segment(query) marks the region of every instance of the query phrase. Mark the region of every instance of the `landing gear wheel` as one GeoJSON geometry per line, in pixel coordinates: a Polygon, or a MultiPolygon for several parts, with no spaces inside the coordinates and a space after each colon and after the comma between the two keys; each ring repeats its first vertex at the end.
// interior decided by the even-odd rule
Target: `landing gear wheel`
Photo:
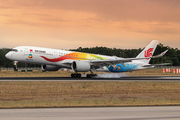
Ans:
{"type": "Polygon", "coordinates": [[[97,74],[87,74],[86,76],[87,78],[91,78],[97,76],[97,74]]]}
{"type": "Polygon", "coordinates": [[[78,74],[78,78],[81,78],[81,74],[78,74]]]}
{"type": "Polygon", "coordinates": [[[86,76],[87,78],[91,78],[90,74],[87,74],[86,76]]]}
{"type": "Polygon", "coordinates": [[[74,78],[81,78],[81,74],[75,73],[77,74],[71,74],[71,77],[74,78]]]}
{"type": "Polygon", "coordinates": [[[76,74],[74,74],[74,78],[77,78],[78,75],[76,74]]]}

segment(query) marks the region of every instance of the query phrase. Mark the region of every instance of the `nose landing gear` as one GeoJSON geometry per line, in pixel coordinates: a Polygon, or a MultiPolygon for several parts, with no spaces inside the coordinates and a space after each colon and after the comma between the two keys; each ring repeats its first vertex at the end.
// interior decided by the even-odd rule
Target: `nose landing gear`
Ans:
{"type": "Polygon", "coordinates": [[[13,61],[14,65],[14,71],[18,71],[17,65],[18,63],[18,61],[13,61]]]}

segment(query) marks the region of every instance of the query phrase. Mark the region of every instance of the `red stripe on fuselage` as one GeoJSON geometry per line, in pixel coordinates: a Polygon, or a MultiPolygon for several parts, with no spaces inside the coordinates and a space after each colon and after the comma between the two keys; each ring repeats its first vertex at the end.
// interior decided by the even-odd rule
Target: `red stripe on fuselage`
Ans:
{"type": "Polygon", "coordinates": [[[40,57],[44,58],[46,61],[53,62],[58,62],[66,59],[68,58],[62,57],[51,59],[47,58],[43,56],[40,57]]]}

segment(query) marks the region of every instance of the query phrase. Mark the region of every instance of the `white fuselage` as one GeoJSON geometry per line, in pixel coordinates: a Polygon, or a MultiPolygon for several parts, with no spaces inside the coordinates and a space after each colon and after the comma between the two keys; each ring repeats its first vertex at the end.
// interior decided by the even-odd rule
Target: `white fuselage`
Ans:
{"type": "MultiPolygon", "coordinates": [[[[114,56],[110,56],[95,54],[86,53],[71,51],[60,50],[54,49],[44,48],[40,47],[26,46],[22,46],[14,48],[10,52],[6,54],[6,58],[7,58],[13,61],[17,61],[21,62],[46,65],[51,65],[60,67],[65,68],[71,68],[71,64],[66,64],[67,62],[71,63],[73,61],[82,61],[101,60],[115,60],[121,58],[119,57],[114,56]]],[[[102,71],[119,72],[124,72],[128,71],[144,69],[151,68],[153,67],[141,67],[146,64],[140,61],[136,60],[134,60],[134,61],[125,63],[125,66],[119,63],[120,64],[113,64],[113,66],[104,66],[101,68],[95,70],[99,70],[102,71]]]]}

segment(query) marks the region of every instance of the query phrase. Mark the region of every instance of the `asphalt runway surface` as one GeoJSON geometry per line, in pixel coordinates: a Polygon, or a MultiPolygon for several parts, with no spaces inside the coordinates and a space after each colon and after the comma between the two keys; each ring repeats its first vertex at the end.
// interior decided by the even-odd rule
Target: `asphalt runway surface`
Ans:
{"type": "Polygon", "coordinates": [[[62,77],[0,77],[0,81],[180,81],[180,76],[125,76],[127,77],[105,78],[88,78],[84,77],[80,78],[62,77]]]}
{"type": "Polygon", "coordinates": [[[0,109],[0,120],[180,120],[180,106],[157,106],[151,107],[153,106],[149,107],[104,107],[84,108],[41,108],[33,109],[35,108],[25,109],[0,109]]]}

